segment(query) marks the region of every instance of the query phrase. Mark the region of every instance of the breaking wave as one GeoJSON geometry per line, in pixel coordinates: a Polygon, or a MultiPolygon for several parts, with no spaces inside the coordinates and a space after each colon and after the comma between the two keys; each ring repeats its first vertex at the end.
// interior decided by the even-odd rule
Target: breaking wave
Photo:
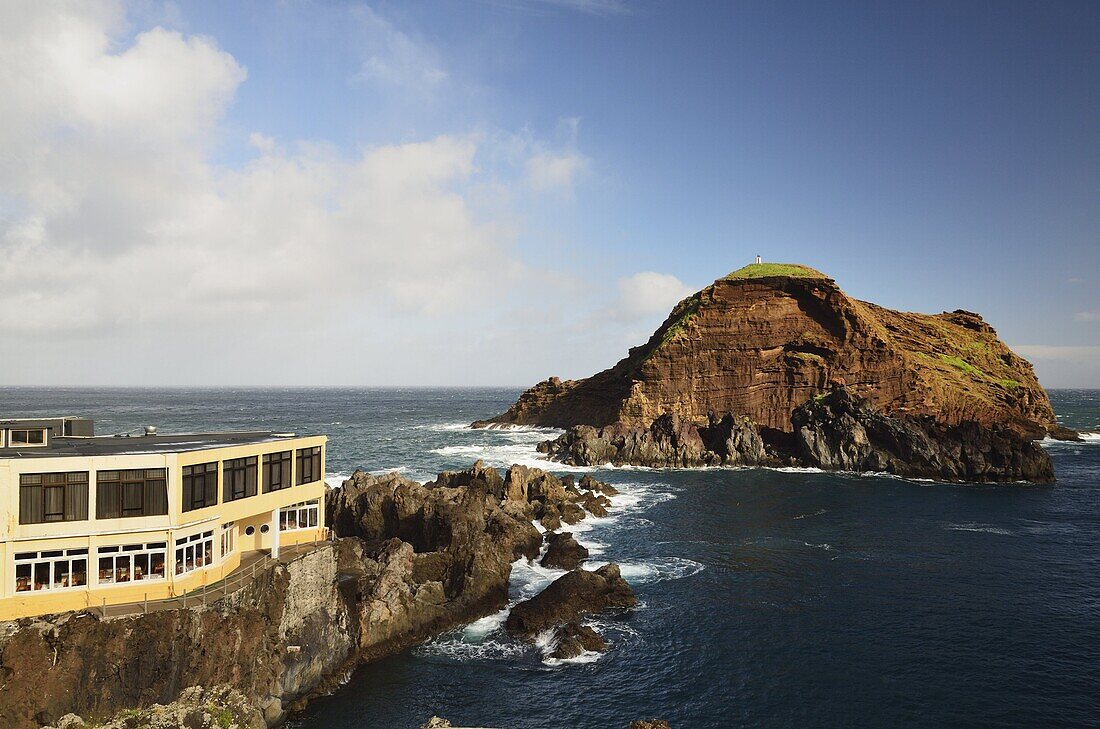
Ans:
{"type": "Polygon", "coordinates": [[[1013,532],[1004,528],[976,523],[962,523],[958,524],[952,523],[948,523],[943,526],[946,530],[958,531],[977,532],[1004,535],[1013,535],[1013,532]]]}
{"type": "MultiPolygon", "coordinates": [[[[507,635],[504,625],[512,607],[519,602],[534,597],[567,571],[538,564],[547,549],[545,544],[535,560],[519,559],[512,564],[509,589],[509,603],[503,610],[437,637],[418,648],[418,654],[458,661],[508,661],[537,658],[541,666],[557,668],[595,662],[605,654],[587,652],[570,659],[549,658],[554,648],[551,630],[538,637],[534,645],[526,644],[507,635]]],[[[654,505],[677,497],[675,493],[650,484],[625,483],[615,485],[620,493],[610,498],[612,504],[608,517],[596,517],[590,514],[576,525],[563,525],[563,530],[571,532],[576,540],[589,550],[589,558],[582,566],[592,571],[609,562],[603,555],[613,547],[615,530],[624,527],[647,527],[652,524],[638,515],[654,505]]],[[[704,565],[689,559],[674,557],[658,557],[641,560],[617,560],[623,578],[635,587],[688,577],[704,570],[704,565]]],[[[621,622],[599,616],[590,616],[582,622],[596,628],[614,650],[629,642],[639,643],[643,641],[636,631],[621,622]]]]}

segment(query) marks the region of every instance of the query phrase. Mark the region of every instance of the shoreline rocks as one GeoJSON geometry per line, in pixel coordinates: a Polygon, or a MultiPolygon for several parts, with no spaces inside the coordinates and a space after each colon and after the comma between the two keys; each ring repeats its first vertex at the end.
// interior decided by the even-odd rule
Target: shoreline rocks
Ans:
{"type": "Polygon", "coordinates": [[[637,599],[628,583],[622,578],[618,564],[609,563],[593,571],[575,569],[560,577],[539,594],[514,606],[505,622],[505,627],[510,634],[526,640],[532,640],[543,631],[576,621],[585,614],[595,613],[614,608],[629,608],[637,605],[637,599]]]}
{"type": "Polygon", "coordinates": [[[563,480],[538,469],[513,466],[503,475],[479,462],[468,469],[440,474],[436,480],[423,485],[394,474],[374,476],[358,471],[325,499],[328,522],[339,537],[289,562],[269,564],[251,581],[217,602],[107,619],[83,611],[12,621],[0,627],[0,727],[30,729],[56,722],[69,713],[100,722],[120,712],[189,700],[188,686],[224,686],[242,695],[272,727],[313,698],[336,689],[357,666],[406,649],[433,636],[498,611],[508,603],[508,582],[513,560],[538,558],[544,539],[532,523],[538,512],[562,514],[575,521],[585,518],[586,511],[572,500],[584,496],[571,479],[563,480]]]}
{"type": "Polygon", "coordinates": [[[985,482],[1026,481],[1034,483],[1049,483],[1055,481],[1050,457],[1041,446],[1003,426],[982,426],[973,421],[948,426],[929,418],[893,418],[871,408],[866,400],[854,397],[845,390],[836,390],[821,398],[806,403],[792,414],[799,460],[804,464],[828,470],[887,472],[904,477],[933,479],[958,482],[985,482]]]}
{"type": "Polygon", "coordinates": [[[578,543],[570,532],[548,532],[546,536],[547,550],[540,562],[543,567],[571,570],[578,568],[589,556],[589,550],[578,543]]]}
{"type": "Polygon", "coordinates": [[[539,450],[564,463],[577,466],[632,465],[658,468],[710,466],[801,466],[836,471],[889,473],[904,477],[959,482],[1014,482],[1051,483],[1055,479],[1049,455],[1036,442],[1003,425],[984,426],[972,420],[949,426],[928,416],[892,417],[872,407],[869,401],[844,388],[837,388],[804,402],[791,416],[791,433],[760,428],[744,419],[712,417],[706,427],[682,421],[674,415],[663,416],[646,429],[636,429],[620,424],[597,429],[590,426],[575,426],[557,438],[539,444],[539,450]]]}
{"type": "Polygon", "coordinates": [[[549,658],[562,660],[575,658],[587,652],[606,652],[608,648],[606,641],[592,628],[581,624],[577,621],[572,621],[556,628],[552,639],[554,646],[553,651],[549,653],[549,658]]]}

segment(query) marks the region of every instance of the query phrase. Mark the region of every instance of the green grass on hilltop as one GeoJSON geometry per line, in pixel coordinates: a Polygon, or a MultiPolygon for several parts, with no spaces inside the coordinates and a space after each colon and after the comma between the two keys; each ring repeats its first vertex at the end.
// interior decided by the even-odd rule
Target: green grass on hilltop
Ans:
{"type": "Polygon", "coordinates": [[[723,280],[744,279],[749,279],[780,276],[804,278],[825,278],[824,274],[810,267],[798,264],[768,263],[755,264],[754,262],[725,276],[723,280]]]}

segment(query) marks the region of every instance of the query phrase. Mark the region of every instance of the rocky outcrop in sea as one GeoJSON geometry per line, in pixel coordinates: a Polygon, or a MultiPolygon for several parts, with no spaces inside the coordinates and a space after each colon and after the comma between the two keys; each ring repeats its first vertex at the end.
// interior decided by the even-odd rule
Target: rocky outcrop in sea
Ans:
{"type": "Polygon", "coordinates": [[[899,312],[852,299],[823,274],[802,266],[758,264],[736,271],[681,302],[649,340],[611,368],[582,380],[549,379],[525,391],[507,412],[473,426],[539,425],[567,429],[564,435],[539,447],[553,459],[575,465],[625,464],[658,467],[797,465],[841,470],[884,471],[906,476],[959,481],[1053,481],[1053,471],[1046,453],[1033,442],[1039,437],[1074,438],[1075,434],[1057,425],[1049,400],[1029,364],[1002,343],[993,328],[976,313],[960,310],[934,315],[899,312]]]}

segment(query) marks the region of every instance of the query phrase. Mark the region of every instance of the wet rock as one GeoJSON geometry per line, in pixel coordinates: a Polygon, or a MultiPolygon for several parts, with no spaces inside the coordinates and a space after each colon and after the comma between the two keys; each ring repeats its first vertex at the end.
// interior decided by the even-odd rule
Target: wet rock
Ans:
{"type": "Polygon", "coordinates": [[[569,659],[577,657],[586,652],[604,652],[609,648],[606,642],[594,629],[574,621],[555,628],[553,639],[554,649],[548,657],[556,659],[569,659]]]}
{"type": "Polygon", "coordinates": [[[617,489],[609,484],[598,481],[590,475],[586,474],[581,479],[579,485],[579,489],[601,493],[607,496],[614,496],[620,493],[617,489]]]}
{"type": "MultiPolygon", "coordinates": [[[[573,427],[554,440],[541,444],[540,449],[555,459],[572,465],[595,466],[609,463],[617,465],[638,465],[650,467],[690,467],[720,465],[743,466],[763,465],[772,462],[756,426],[745,418],[736,418],[731,415],[713,419],[706,425],[700,425],[667,413],[657,418],[646,428],[617,423],[599,429],[584,425],[573,427]]],[[[617,492],[611,487],[597,482],[599,489],[609,496],[617,492]]]]}
{"type": "Polygon", "coordinates": [[[585,518],[586,514],[583,508],[577,504],[572,502],[564,502],[559,507],[561,521],[565,523],[571,525],[577,524],[585,518]]]}
{"type": "Polygon", "coordinates": [[[805,464],[829,470],[887,472],[906,477],[970,482],[1013,481],[1050,482],[1054,480],[1053,469],[1048,455],[1039,445],[998,424],[987,427],[971,421],[955,425],[945,425],[927,417],[899,418],[886,415],[870,406],[869,402],[844,389],[838,389],[802,405],[792,416],[799,458],[805,464]]]}
{"type": "Polygon", "coordinates": [[[647,720],[636,720],[631,722],[628,729],[671,729],[669,723],[663,720],[657,719],[651,719],[647,720]]]}
{"type": "Polygon", "coordinates": [[[554,504],[545,505],[540,502],[536,502],[535,513],[538,518],[541,525],[550,532],[561,528],[561,514],[559,508],[554,504]]]}
{"type": "Polygon", "coordinates": [[[546,535],[548,547],[546,553],[540,562],[543,567],[571,570],[578,568],[589,555],[587,548],[577,542],[570,532],[551,532],[546,535]]]}
{"type": "Polygon", "coordinates": [[[597,517],[606,517],[608,514],[607,508],[610,504],[610,500],[605,496],[595,494],[591,491],[583,493],[580,503],[588,512],[597,517]]]}
{"type": "Polygon", "coordinates": [[[433,715],[425,724],[421,725],[420,729],[446,729],[454,726],[447,720],[433,715]]]}
{"type": "Polygon", "coordinates": [[[514,606],[506,620],[505,627],[511,634],[529,640],[542,631],[555,626],[575,621],[584,614],[598,612],[611,608],[627,608],[638,604],[630,585],[621,577],[618,565],[611,563],[592,571],[580,569],[574,570],[559,578],[539,594],[514,606]]]}

